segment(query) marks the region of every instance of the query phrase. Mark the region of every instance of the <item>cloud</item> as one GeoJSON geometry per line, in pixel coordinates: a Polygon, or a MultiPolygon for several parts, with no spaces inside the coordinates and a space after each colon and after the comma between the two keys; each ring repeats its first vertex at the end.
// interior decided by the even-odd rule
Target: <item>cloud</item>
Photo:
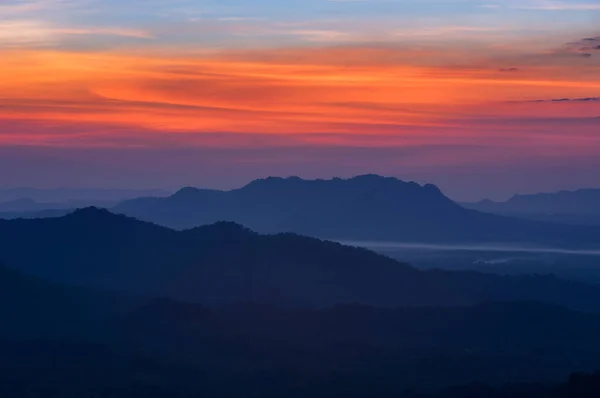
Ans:
{"type": "Polygon", "coordinates": [[[69,10],[89,7],[92,1],[90,0],[10,0],[6,1],[2,4],[0,4],[0,15],[2,15],[6,18],[17,18],[30,17],[34,15],[40,16],[38,15],[51,11],[60,11],[65,12],[69,10]]]}
{"type": "Polygon", "coordinates": [[[588,59],[593,57],[596,51],[600,50],[600,36],[596,37],[587,37],[569,42],[561,46],[545,53],[546,56],[552,56],[556,58],[583,58],[588,59]]]}
{"type": "Polygon", "coordinates": [[[600,50],[600,36],[596,37],[590,37],[586,38],[573,42],[567,44],[566,46],[568,50],[581,53],[585,55],[586,54],[592,55],[588,51],[593,51],[600,50]]]}

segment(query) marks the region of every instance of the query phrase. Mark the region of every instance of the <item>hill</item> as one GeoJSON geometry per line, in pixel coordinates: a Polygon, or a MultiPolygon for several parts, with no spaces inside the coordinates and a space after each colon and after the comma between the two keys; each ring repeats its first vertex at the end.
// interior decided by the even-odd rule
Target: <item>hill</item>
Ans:
{"type": "Polygon", "coordinates": [[[262,233],[294,232],[299,234],[337,240],[390,241],[437,243],[463,243],[498,242],[576,247],[600,246],[600,229],[566,226],[499,216],[463,208],[449,199],[436,187],[372,175],[367,175],[345,180],[303,180],[299,178],[269,178],[255,181],[242,188],[230,191],[221,191],[186,188],[167,198],[143,198],[122,202],[113,211],[174,228],[181,229],[223,221],[236,222],[262,233]]]}
{"type": "Polygon", "coordinates": [[[505,277],[468,272],[419,271],[407,265],[367,250],[292,234],[261,235],[236,224],[224,222],[183,231],[177,231],[99,209],[86,208],[63,217],[40,219],[0,220],[0,239],[3,243],[2,260],[24,272],[58,282],[116,289],[138,294],[166,297],[211,305],[244,302],[261,302],[293,307],[327,306],[352,302],[378,306],[420,305],[427,306],[471,305],[487,300],[533,300],[585,310],[600,310],[600,289],[583,284],[559,280],[553,277],[505,277]]]}

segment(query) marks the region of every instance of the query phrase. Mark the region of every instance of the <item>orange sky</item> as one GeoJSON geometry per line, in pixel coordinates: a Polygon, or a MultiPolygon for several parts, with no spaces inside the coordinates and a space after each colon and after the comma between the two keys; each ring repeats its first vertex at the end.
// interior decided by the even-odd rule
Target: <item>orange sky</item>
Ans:
{"type": "MultiPolygon", "coordinates": [[[[89,125],[89,137],[83,129],[79,134],[65,133],[62,137],[42,131],[21,132],[0,131],[0,143],[35,145],[77,145],[110,144],[111,128],[101,134],[102,126],[120,126],[119,135],[125,130],[139,131],[130,143],[134,145],[153,145],[153,141],[144,139],[143,132],[152,131],[172,136],[174,142],[191,143],[204,133],[273,134],[301,135],[304,143],[334,144],[353,143],[353,135],[389,136],[392,145],[421,144],[444,138],[444,128],[455,128],[452,141],[460,142],[479,137],[499,139],[518,130],[519,124],[543,126],[553,122],[592,120],[590,126],[597,127],[593,119],[600,116],[600,101],[528,102],[561,98],[575,99],[593,97],[600,92],[600,82],[595,65],[582,63],[575,68],[572,64],[531,62],[515,71],[503,71],[490,59],[471,60],[470,65],[433,65],[426,60],[449,56],[441,51],[421,54],[420,62],[414,62],[412,52],[398,47],[346,47],[289,49],[211,53],[201,55],[129,54],[114,51],[89,53],[52,50],[7,50],[2,52],[0,120],[25,120],[39,123],[89,125]],[[497,132],[486,137],[481,126],[492,126],[497,132]]],[[[453,57],[459,59],[462,54],[453,50],[453,57]]],[[[213,138],[211,145],[221,144],[213,138]]]]}

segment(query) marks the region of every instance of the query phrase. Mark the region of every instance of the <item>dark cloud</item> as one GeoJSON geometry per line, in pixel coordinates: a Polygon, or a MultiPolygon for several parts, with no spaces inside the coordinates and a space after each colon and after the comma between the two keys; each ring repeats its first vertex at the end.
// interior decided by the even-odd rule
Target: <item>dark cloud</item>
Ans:
{"type": "Polygon", "coordinates": [[[586,97],[582,98],[566,98],[544,99],[535,100],[523,101],[517,101],[515,102],[540,103],[550,103],[555,102],[553,103],[562,102],[594,102],[599,101],[600,103],[600,97],[586,97]]]}
{"type": "Polygon", "coordinates": [[[516,72],[520,71],[520,69],[512,67],[513,68],[502,68],[498,70],[501,72],[516,72]]]}
{"type": "Polygon", "coordinates": [[[588,98],[583,98],[577,100],[579,101],[587,102],[592,101],[600,101],[600,97],[592,97],[588,98]]]}
{"type": "Polygon", "coordinates": [[[585,58],[589,58],[593,56],[592,52],[600,50],[600,36],[595,37],[589,37],[573,42],[565,44],[565,49],[568,53],[572,53],[580,56],[585,58]]]}

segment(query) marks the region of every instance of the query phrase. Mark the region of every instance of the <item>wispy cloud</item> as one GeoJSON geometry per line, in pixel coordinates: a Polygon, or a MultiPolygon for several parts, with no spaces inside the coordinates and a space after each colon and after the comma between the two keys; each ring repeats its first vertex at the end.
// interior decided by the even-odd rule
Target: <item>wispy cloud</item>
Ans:
{"type": "Polygon", "coordinates": [[[549,0],[504,0],[502,1],[482,3],[480,6],[484,8],[495,9],[510,8],[512,9],[546,11],[595,11],[600,10],[600,5],[596,2],[549,0]]]}
{"type": "Polygon", "coordinates": [[[113,36],[146,39],[153,37],[149,32],[131,27],[117,27],[104,23],[96,25],[92,24],[78,24],[72,14],[80,16],[82,12],[87,13],[95,11],[96,0],[10,0],[0,5],[0,13],[3,17],[0,21],[0,47],[46,46],[59,44],[61,40],[74,36],[113,36]]]}
{"type": "Polygon", "coordinates": [[[43,22],[32,20],[10,20],[6,21],[0,21],[0,47],[33,46],[42,46],[53,45],[59,43],[61,39],[71,36],[116,36],[143,39],[148,39],[153,37],[150,33],[142,30],[128,28],[110,27],[89,27],[85,28],[73,27],[63,27],[53,26],[43,22]]]}
{"type": "Polygon", "coordinates": [[[595,11],[600,10],[600,3],[594,2],[561,1],[543,0],[539,0],[535,1],[529,1],[521,2],[521,5],[514,7],[517,8],[534,10],[557,11],[595,11]]]}
{"type": "Polygon", "coordinates": [[[5,0],[0,6],[0,14],[5,18],[39,17],[51,12],[59,12],[66,13],[73,10],[79,10],[88,9],[93,5],[95,0],[5,0]]]}

